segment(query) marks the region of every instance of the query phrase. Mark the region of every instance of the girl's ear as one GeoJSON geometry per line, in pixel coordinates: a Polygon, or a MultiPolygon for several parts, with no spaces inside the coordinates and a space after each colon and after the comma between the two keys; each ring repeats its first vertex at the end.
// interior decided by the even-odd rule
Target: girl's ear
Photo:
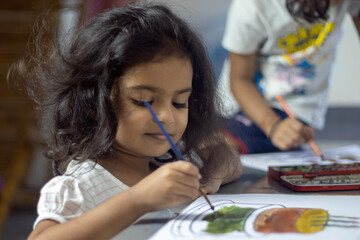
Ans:
{"type": "Polygon", "coordinates": [[[119,79],[115,79],[110,90],[109,99],[112,105],[117,116],[119,115],[121,103],[121,92],[120,81],[119,79]]]}
{"type": "Polygon", "coordinates": [[[117,96],[119,96],[119,87],[117,81],[114,81],[114,82],[111,87],[110,90],[109,98],[112,103],[114,102],[117,96]]]}

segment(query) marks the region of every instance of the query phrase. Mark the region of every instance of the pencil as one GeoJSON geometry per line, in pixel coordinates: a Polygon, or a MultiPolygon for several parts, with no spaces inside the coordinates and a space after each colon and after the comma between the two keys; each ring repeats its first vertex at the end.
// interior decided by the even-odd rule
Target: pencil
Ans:
{"type": "MultiPolygon", "coordinates": [[[[282,97],[283,96],[277,95],[276,98],[277,100],[280,104],[285,112],[290,118],[295,119],[296,119],[295,115],[292,112],[287,105],[285,101],[282,97]]],[[[322,160],[326,160],[325,159],[322,153],[317,145],[312,138],[311,140],[310,138],[309,143],[310,146],[317,156],[319,156],[322,160]]]]}
{"type": "MultiPolygon", "coordinates": [[[[177,157],[180,159],[178,160],[184,160],[184,158],[175,144],[170,137],[166,130],[163,126],[161,122],[160,122],[152,108],[148,102],[144,102],[145,106],[147,107],[155,121],[160,128],[163,133],[170,144],[177,157]]],[[[204,189],[201,186],[200,191],[201,195],[205,198],[206,201],[209,205],[212,210],[214,210],[214,206],[211,203],[206,194],[204,189]]]]}

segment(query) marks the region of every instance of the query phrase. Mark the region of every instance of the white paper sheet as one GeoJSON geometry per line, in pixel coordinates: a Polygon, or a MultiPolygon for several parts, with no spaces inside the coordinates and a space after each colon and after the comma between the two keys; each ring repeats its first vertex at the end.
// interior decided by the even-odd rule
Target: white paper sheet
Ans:
{"type": "MultiPolygon", "coordinates": [[[[225,206],[249,207],[256,209],[245,219],[243,231],[235,231],[227,233],[215,234],[208,233],[204,231],[209,223],[202,218],[207,215],[213,212],[205,201],[203,197],[201,197],[191,204],[177,217],[169,222],[155,234],[150,238],[151,240],[190,239],[210,239],[267,239],[286,240],[290,239],[294,240],[299,239],[320,239],[333,240],[337,239],[356,240],[360,240],[360,196],[336,196],[314,195],[265,194],[237,194],[235,195],[213,195],[209,196],[210,200],[215,207],[215,211],[225,206]],[[257,220],[257,216],[264,214],[267,210],[276,208],[278,209],[291,208],[307,208],[311,209],[318,208],[327,211],[330,221],[319,231],[312,233],[263,233],[256,231],[254,227],[257,220]]],[[[276,220],[280,225],[281,219],[276,220]]]]}
{"type": "Polygon", "coordinates": [[[347,146],[323,151],[323,155],[325,156],[325,159],[329,159],[333,161],[322,161],[312,150],[306,151],[299,151],[287,152],[271,153],[253,154],[241,155],[241,161],[244,166],[257,169],[264,171],[267,171],[269,166],[303,165],[318,164],[330,164],[335,162],[344,164],[351,163],[360,162],[360,146],[356,145],[347,146]],[[349,157],[352,159],[350,161],[349,157]]]}

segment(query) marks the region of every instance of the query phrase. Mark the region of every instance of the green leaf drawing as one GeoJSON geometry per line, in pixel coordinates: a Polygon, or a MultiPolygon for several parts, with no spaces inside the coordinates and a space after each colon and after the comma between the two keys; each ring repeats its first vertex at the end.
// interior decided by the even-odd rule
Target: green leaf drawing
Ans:
{"type": "Polygon", "coordinates": [[[226,206],[206,216],[202,219],[209,222],[209,223],[205,231],[209,233],[218,234],[225,233],[233,231],[243,231],[244,223],[246,219],[256,208],[242,208],[234,206],[226,206]]]}

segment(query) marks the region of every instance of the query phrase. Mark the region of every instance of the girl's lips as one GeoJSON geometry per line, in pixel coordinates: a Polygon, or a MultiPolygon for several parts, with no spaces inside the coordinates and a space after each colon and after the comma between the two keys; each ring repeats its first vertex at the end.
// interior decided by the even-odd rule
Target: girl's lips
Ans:
{"type": "Polygon", "coordinates": [[[167,139],[165,135],[161,133],[149,133],[145,134],[151,137],[157,139],[155,140],[163,141],[167,141],[167,139]]]}

